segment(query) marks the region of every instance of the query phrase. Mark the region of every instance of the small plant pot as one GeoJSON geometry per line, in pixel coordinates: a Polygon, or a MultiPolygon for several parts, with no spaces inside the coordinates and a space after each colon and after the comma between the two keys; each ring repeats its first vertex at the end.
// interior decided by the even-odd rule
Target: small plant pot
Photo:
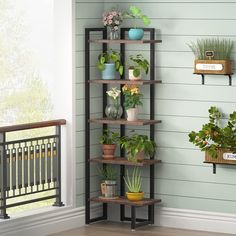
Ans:
{"type": "Polygon", "coordinates": [[[145,152],[144,151],[140,151],[135,157],[137,161],[143,161],[145,157],[145,152]]]}
{"type": "Polygon", "coordinates": [[[137,116],[138,118],[138,108],[131,108],[126,110],[127,116],[127,121],[134,121],[138,120],[137,116]]]}
{"type": "Polygon", "coordinates": [[[139,28],[131,28],[128,32],[129,39],[132,40],[141,40],[143,38],[144,34],[144,30],[139,28]]]}
{"type": "MultiPolygon", "coordinates": [[[[213,158],[208,152],[205,152],[205,162],[209,163],[224,164],[236,164],[236,153],[233,153],[233,151],[229,149],[221,149],[217,150],[217,152],[218,157],[217,158],[213,158]]],[[[236,151],[235,149],[234,151],[236,151]]]]}
{"type": "Polygon", "coordinates": [[[102,79],[108,80],[113,79],[115,79],[115,64],[113,63],[105,63],[104,66],[105,64],[105,68],[102,72],[102,79]]]}
{"type": "Polygon", "coordinates": [[[230,60],[195,60],[194,67],[194,73],[199,74],[221,74],[225,75],[232,74],[232,61],[230,60]]]}
{"type": "Polygon", "coordinates": [[[144,197],[144,192],[133,193],[131,192],[126,192],[127,199],[131,201],[141,201],[144,197]]]}
{"type": "Polygon", "coordinates": [[[116,181],[109,180],[105,180],[102,184],[101,182],[101,187],[102,197],[108,198],[112,198],[117,197],[117,185],[116,181]]]}
{"type": "Polygon", "coordinates": [[[141,78],[141,76],[135,77],[133,74],[134,69],[129,69],[129,80],[140,80],[141,78]]]}
{"type": "Polygon", "coordinates": [[[116,144],[103,144],[102,147],[103,153],[102,155],[103,159],[114,159],[115,156],[114,155],[116,148],[116,144]]]}

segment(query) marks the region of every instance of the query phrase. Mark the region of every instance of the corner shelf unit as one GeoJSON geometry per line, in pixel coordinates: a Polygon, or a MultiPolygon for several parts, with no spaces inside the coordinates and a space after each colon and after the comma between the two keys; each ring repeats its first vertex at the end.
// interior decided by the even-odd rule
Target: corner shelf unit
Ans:
{"type": "MultiPolygon", "coordinates": [[[[85,190],[86,224],[103,220],[107,220],[107,204],[120,204],[120,221],[130,221],[132,230],[139,226],[150,224],[154,224],[154,204],[161,202],[161,199],[154,199],[155,191],[154,187],[155,183],[154,170],[154,165],[162,162],[153,158],[146,159],[141,162],[134,163],[129,161],[125,158],[125,149],[120,149],[120,157],[117,157],[111,160],[106,160],[101,157],[90,157],[90,123],[103,125],[103,129],[107,129],[107,126],[111,124],[120,126],[120,135],[124,137],[125,133],[126,125],[142,126],[146,125],[150,126],[150,139],[155,140],[155,124],[162,122],[159,120],[155,120],[155,85],[162,82],[159,80],[155,80],[155,43],[161,43],[161,40],[155,40],[155,28],[145,28],[144,31],[150,34],[150,40],[131,40],[125,39],[125,35],[129,28],[121,28],[121,39],[117,40],[107,40],[107,32],[105,28],[86,28],[85,31],[85,182],[86,180],[85,190]],[[90,78],[90,45],[93,43],[101,44],[103,53],[107,50],[109,44],[120,44],[121,62],[125,66],[125,44],[146,44],[150,45],[150,80],[131,81],[124,78],[124,74],[120,79],[109,80],[105,80],[90,78]],[[112,120],[105,117],[105,108],[107,104],[107,97],[106,92],[108,88],[108,84],[116,84],[120,85],[120,90],[124,84],[146,85],[150,86],[150,119],[140,119],[136,121],[127,121],[124,117],[124,113],[121,119],[116,120],[112,120]],[[107,164],[120,165],[120,190],[119,197],[114,199],[110,199],[99,197],[100,196],[91,198],[90,193],[90,165],[93,164],[99,163],[106,167],[107,164]],[[145,166],[149,167],[150,181],[149,187],[150,191],[149,197],[137,202],[128,201],[125,197],[125,184],[123,178],[126,166],[145,166]],[[90,118],[90,87],[94,84],[100,84],[103,89],[103,117],[99,118],[90,118]],[[91,218],[90,206],[91,202],[103,203],[103,213],[101,217],[91,218]],[[136,207],[148,206],[148,219],[142,219],[136,218],[136,207]],[[102,35],[102,39],[97,40],[90,39],[90,37],[92,32],[100,32],[102,35]],[[127,217],[125,213],[125,206],[131,206],[131,217],[127,217]]],[[[121,105],[124,101],[124,97],[121,95],[121,105]]]]}

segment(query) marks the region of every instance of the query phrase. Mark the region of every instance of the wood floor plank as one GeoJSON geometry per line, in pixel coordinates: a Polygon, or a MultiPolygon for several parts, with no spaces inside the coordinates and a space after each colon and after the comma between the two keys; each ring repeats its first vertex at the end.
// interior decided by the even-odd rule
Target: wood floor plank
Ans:
{"type": "Polygon", "coordinates": [[[130,224],[124,223],[115,223],[104,221],[105,222],[96,223],[76,229],[55,234],[51,235],[52,236],[103,236],[107,235],[112,236],[144,236],[142,235],[149,236],[229,236],[232,234],[225,234],[209,232],[199,231],[186,230],[182,229],[170,228],[164,227],[146,226],[138,228],[134,233],[130,229],[130,224]]]}

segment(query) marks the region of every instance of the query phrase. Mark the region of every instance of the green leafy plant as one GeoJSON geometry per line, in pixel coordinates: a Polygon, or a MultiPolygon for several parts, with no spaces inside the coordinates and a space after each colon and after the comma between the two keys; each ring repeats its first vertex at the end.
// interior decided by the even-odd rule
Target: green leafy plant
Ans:
{"type": "Polygon", "coordinates": [[[128,189],[128,191],[133,193],[137,193],[141,192],[141,187],[142,183],[141,172],[138,168],[139,167],[135,167],[133,170],[132,174],[133,175],[129,176],[129,173],[127,169],[127,173],[126,177],[123,177],[126,185],[128,189]]]}
{"type": "Polygon", "coordinates": [[[125,109],[134,108],[140,105],[142,105],[141,99],[143,96],[141,92],[140,94],[139,88],[135,85],[124,85],[122,88],[122,92],[123,92],[125,99],[123,106],[124,104],[125,109]]]}
{"type": "Polygon", "coordinates": [[[214,52],[214,56],[213,59],[216,60],[230,60],[231,54],[233,50],[233,47],[234,45],[232,40],[226,39],[212,38],[214,39],[198,39],[196,43],[192,42],[189,44],[188,45],[194,54],[196,59],[199,60],[205,60],[209,59],[205,54],[206,51],[212,51],[214,52]]]}
{"type": "Polygon", "coordinates": [[[115,63],[115,67],[116,71],[118,71],[120,75],[123,75],[124,69],[124,68],[120,60],[120,54],[117,52],[113,50],[109,50],[100,54],[99,54],[98,58],[97,67],[98,70],[103,71],[105,68],[105,64],[108,63],[115,63]]]}
{"type": "Polygon", "coordinates": [[[129,66],[129,69],[133,69],[133,75],[136,77],[140,76],[142,70],[143,72],[144,70],[144,73],[148,74],[149,68],[149,62],[141,55],[143,54],[139,54],[135,55],[131,55],[129,58],[130,62],[131,62],[129,66]]]}
{"type": "Polygon", "coordinates": [[[106,167],[102,167],[98,169],[98,171],[103,181],[104,180],[116,181],[118,176],[118,172],[113,168],[109,166],[104,166],[106,167]]]}
{"type": "Polygon", "coordinates": [[[123,13],[124,16],[132,19],[133,21],[133,27],[136,28],[137,28],[137,20],[140,19],[141,19],[144,25],[146,26],[150,25],[151,21],[150,20],[147,16],[142,13],[141,9],[135,6],[130,6],[129,9],[130,10],[123,13]]]}
{"type": "Polygon", "coordinates": [[[118,142],[119,142],[120,138],[119,135],[119,133],[110,131],[110,130],[107,129],[103,131],[103,135],[101,136],[100,137],[100,144],[114,144],[118,142]]]}
{"type": "Polygon", "coordinates": [[[131,136],[125,136],[121,137],[120,142],[122,148],[126,148],[125,149],[127,152],[128,156],[128,160],[133,162],[137,162],[136,156],[142,151],[144,151],[144,154],[147,156],[152,156],[155,154],[156,148],[157,147],[155,142],[154,141],[149,139],[147,135],[143,135],[135,134],[131,136]]]}
{"type": "Polygon", "coordinates": [[[193,144],[201,149],[201,151],[207,151],[212,158],[216,158],[218,157],[217,150],[224,148],[229,149],[235,152],[236,148],[236,111],[230,114],[227,123],[224,127],[222,127],[221,122],[223,122],[223,118],[222,120],[223,115],[216,107],[212,107],[208,110],[209,112],[209,121],[208,123],[203,125],[201,130],[197,132],[193,131],[189,134],[189,141],[193,143],[193,144]]]}

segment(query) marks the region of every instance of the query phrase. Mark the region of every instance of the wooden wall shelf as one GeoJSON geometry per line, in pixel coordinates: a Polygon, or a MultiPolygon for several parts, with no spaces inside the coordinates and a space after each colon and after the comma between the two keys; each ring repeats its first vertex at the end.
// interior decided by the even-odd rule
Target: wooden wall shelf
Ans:
{"type": "Polygon", "coordinates": [[[160,80],[136,80],[120,79],[105,80],[103,79],[95,79],[93,80],[88,80],[88,83],[99,84],[121,84],[138,85],[143,85],[158,84],[163,82],[160,80]]]}
{"type": "Polygon", "coordinates": [[[160,43],[163,41],[161,40],[131,40],[123,39],[115,40],[101,39],[97,39],[95,40],[89,40],[89,43],[93,43],[104,44],[102,43],[111,44],[151,44],[160,43]]]}

